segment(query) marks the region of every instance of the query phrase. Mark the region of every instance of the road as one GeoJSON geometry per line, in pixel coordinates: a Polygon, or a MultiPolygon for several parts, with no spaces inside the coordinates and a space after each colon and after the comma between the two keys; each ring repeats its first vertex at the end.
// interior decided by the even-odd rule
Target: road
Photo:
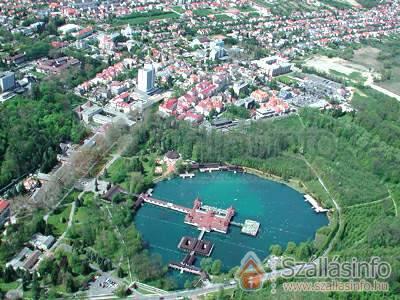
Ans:
{"type": "MultiPolygon", "coordinates": [[[[108,206],[105,206],[106,209],[110,218],[111,224],[114,225],[116,234],[117,234],[122,243],[124,248],[126,249],[126,244],[124,239],[118,227],[112,223],[113,215],[112,217],[111,211],[110,211],[108,206]]],[[[131,265],[129,256],[127,256],[128,269],[130,280],[132,280],[132,278],[131,265]]]]}
{"type": "MultiPolygon", "coordinates": [[[[71,207],[72,205],[68,221],[67,226],[65,230],[62,234],[56,241],[48,250],[44,252],[44,255],[48,257],[52,255],[60,245],[62,241],[65,237],[73,223],[73,219],[75,212],[76,208],[75,201],[71,203],[71,207]]],[[[40,264],[41,263],[37,263],[33,268],[33,270],[37,270],[39,268],[40,264]]]]}
{"type": "Polygon", "coordinates": [[[106,169],[108,169],[115,161],[121,157],[121,152],[119,152],[117,153],[112,155],[112,159],[107,162],[106,164],[99,173],[99,175],[103,175],[106,169]]]}
{"type": "MultiPolygon", "coordinates": [[[[303,155],[302,157],[301,157],[314,174],[317,178],[319,182],[331,200],[334,205],[337,212],[338,212],[338,216],[339,228],[336,234],[331,240],[327,248],[321,256],[327,256],[331,250],[333,246],[334,242],[338,236],[343,226],[342,218],[341,213],[341,209],[337,202],[329,191],[322,179],[319,175],[317,171],[315,169],[303,155]]],[[[300,122],[302,127],[305,128],[305,125],[303,120],[300,114],[296,114],[300,122]]]]}
{"type": "Polygon", "coordinates": [[[368,73],[362,74],[367,76],[367,79],[365,83],[365,86],[371,87],[373,89],[386,95],[390,97],[392,97],[399,101],[400,101],[400,95],[398,95],[386,89],[375,84],[373,78],[371,74],[367,72],[368,73]]]}
{"type": "MultiPolygon", "coordinates": [[[[183,298],[187,297],[192,299],[196,297],[201,296],[206,294],[218,292],[221,288],[225,289],[232,289],[238,286],[235,284],[214,284],[207,287],[181,291],[169,292],[165,294],[159,295],[132,295],[125,298],[132,299],[155,300],[159,300],[161,296],[163,299],[172,299],[183,298]]],[[[90,297],[90,299],[117,299],[118,297],[114,295],[109,294],[97,295],[99,296],[90,297]]]]}
{"type": "MultiPolygon", "coordinates": [[[[48,217],[53,213],[55,209],[57,209],[75,188],[75,184],[73,184],[63,196],[49,211],[43,218],[47,222],[48,217]]],[[[76,150],[77,152],[80,151],[84,150],[92,144],[95,140],[98,133],[96,133],[88,139],[86,143],[85,143],[76,150]]],[[[63,170],[65,167],[66,169],[68,164],[62,164],[52,175],[51,173],[51,177],[58,179],[60,179],[59,173],[63,174],[63,170]]],[[[79,180],[83,179],[87,173],[89,173],[92,168],[97,164],[97,161],[92,164],[86,174],[74,182],[79,182],[79,180]]],[[[115,144],[114,142],[114,144],[110,146],[110,147],[105,153],[105,154],[109,152],[115,144]]],[[[38,191],[41,192],[42,189],[38,191]]]]}
{"type": "MultiPolygon", "coordinates": [[[[75,201],[70,205],[72,205],[71,209],[67,226],[65,230],[62,234],[52,246],[52,247],[47,251],[51,253],[55,251],[65,237],[73,222],[73,218],[75,213],[76,207],[75,201]]],[[[38,263],[37,265],[39,265],[38,263]]]]}
{"type": "Polygon", "coordinates": [[[322,255],[323,256],[327,256],[331,250],[333,246],[334,242],[338,236],[339,231],[340,232],[343,225],[342,220],[341,213],[341,209],[337,202],[333,197],[327,188],[325,184],[314,168],[308,161],[304,156],[303,159],[307,165],[312,171],[318,179],[319,182],[333,203],[337,212],[338,212],[339,228],[336,234],[331,240],[327,248],[322,255]]]}

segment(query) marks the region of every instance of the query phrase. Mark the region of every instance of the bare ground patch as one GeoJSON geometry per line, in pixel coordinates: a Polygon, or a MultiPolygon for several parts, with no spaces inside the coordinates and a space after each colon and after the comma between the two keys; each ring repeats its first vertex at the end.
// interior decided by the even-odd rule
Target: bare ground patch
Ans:
{"type": "Polygon", "coordinates": [[[307,61],[306,64],[307,67],[311,67],[323,72],[329,73],[331,71],[335,71],[346,75],[350,75],[351,73],[358,72],[362,73],[369,72],[368,68],[362,65],[350,62],[340,58],[336,57],[330,58],[326,56],[315,56],[307,61]]]}
{"type": "Polygon", "coordinates": [[[369,46],[356,50],[355,50],[353,58],[351,61],[355,63],[366,67],[370,69],[378,70],[382,68],[383,66],[382,62],[378,61],[378,56],[381,50],[380,49],[369,46]]]}

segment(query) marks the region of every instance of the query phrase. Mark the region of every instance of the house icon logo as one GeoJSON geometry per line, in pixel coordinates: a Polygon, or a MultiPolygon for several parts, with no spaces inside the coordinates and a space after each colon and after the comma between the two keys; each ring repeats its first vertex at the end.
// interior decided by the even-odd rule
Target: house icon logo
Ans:
{"type": "Polygon", "coordinates": [[[250,251],[244,257],[241,261],[241,265],[237,273],[238,279],[240,286],[243,290],[252,291],[257,290],[261,288],[263,284],[265,272],[263,266],[261,262],[257,256],[254,252],[250,251]]]}

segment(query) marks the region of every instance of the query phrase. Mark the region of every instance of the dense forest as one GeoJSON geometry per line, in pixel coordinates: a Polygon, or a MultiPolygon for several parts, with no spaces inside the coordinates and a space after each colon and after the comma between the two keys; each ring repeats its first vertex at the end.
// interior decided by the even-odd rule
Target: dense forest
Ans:
{"type": "MultiPolygon", "coordinates": [[[[395,100],[364,87],[356,93],[353,102],[356,112],[344,114],[339,111],[328,111],[322,112],[312,109],[304,109],[297,115],[284,119],[259,122],[224,133],[194,127],[184,122],[179,122],[173,119],[161,120],[155,115],[149,115],[144,123],[134,129],[126,155],[140,152],[161,153],[174,149],[180,152],[184,158],[203,162],[218,161],[238,164],[278,175],[287,180],[298,179],[306,190],[320,199],[326,207],[333,207],[331,199],[335,198],[342,210],[341,225],[332,252],[344,258],[354,256],[361,258],[377,255],[391,262],[394,274],[390,279],[392,292],[399,290],[399,261],[396,255],[400,249],[400,228],[397,208],[400,204],[400,146],[399,142],[400,130],[400,104],[395,100]],[[318,173],[329,189],[329,195],[323,190],[314,173],[318,173]]],[[[331,226],[325,227],[318,231],[318,243],[314,242],[313,252],[322,251],[331,237],[338,231],[337,216],[333,215],[331,226]]]]}
{"type": "Polygon", "coordinates": [[[39,168],[44,172],[48,172],[55,165],[58,148],[58,144],[63,141],[70,141],[77,143],[85,136],[86,132],[74,115],[72,109],[80,100],[72,94],[66,93],[62,90],[61,85],[54,81],[46,81],[39,85],[33,87],[32,91],[30,96],[23,97],[19,96],[5,103],[0,106],[0,187],[4,186],[15,178],[39,168]]]}

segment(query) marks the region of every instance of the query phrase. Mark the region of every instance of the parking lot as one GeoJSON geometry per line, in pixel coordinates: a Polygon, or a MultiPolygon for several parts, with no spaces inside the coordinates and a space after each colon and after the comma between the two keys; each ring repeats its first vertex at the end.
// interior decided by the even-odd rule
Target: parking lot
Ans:
{"type": "Polygon", "coordinates": [[[88,293],[89,297],[92,296],[98,296],[100,295],[113,293],[113,291],[117,288],[119,284],[119,280],[118,280],[114,278],[108,273],[104,273],[104,274],[98,276],[94,281],[89,284],[89,289],[88,293]]]}

